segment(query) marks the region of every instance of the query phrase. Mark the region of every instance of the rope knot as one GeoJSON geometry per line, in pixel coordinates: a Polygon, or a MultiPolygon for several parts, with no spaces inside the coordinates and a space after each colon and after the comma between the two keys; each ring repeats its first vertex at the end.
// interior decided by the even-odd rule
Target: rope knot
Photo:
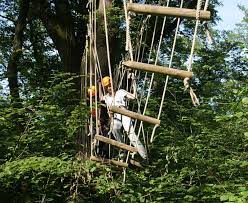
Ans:
{"type": "Polygon", "coordinates": [[[185,91],[190,87],[189,82],[190,78],[188,78],[186,77],[183,81],[185,89],[184,87],[184,91],[185,91]]]}
{"type": "Polygon", "coordinates": [[[196,20],[199,20],[200,18],[200,13],[202,2],[202,0],[198,0],[197,5],[196,18],[196,20]]]}
{"type": "Polygon", "coordinates": [[[185,86],[184,90],[185,92],[188,88],[189,90],[189,91],[191,98],[192,102],[195,107],[200,105],[199,101],[195,93],[194,92],[192,86],[191,88],[189,82],[190,78],[185,78],[183,82],[184,82],[184,88],[185,86]]]}

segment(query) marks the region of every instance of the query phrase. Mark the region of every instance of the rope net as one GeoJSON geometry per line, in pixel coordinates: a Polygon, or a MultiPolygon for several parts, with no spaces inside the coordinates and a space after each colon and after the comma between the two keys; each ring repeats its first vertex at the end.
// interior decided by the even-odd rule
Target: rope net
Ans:
{"type": "MultiPolygon", "coordinates": [[[[97,41],[96,36],[96,7],[96,0],[91,0],[88,4],[89,14],[88,33],[86,37],[86,45],[84,59],[85,66],[82,72],[84,76],[81,88],[83,97],[87,97],[88,105],[91,113],[89,119],[87,129],[88,133],[85,140],[87,150],[91,157],[95,160],[99,157],[111,160],[115,160],[118,162],[108,161],[125,168],[130,162],[130,155],[132,158],[137,154],[144,159],[148,160],[149,142],[153,142],[156,137],[156,130],[159,126],[160,119],[162,112],[168,87],[169,75],[165,77],[163,90],[158,111],[154,116],[155,118],[146,117],[147,113],[155,85],[155,73],[134,69],[125,66],[122,62],[129,61],[156,65],[166,63],[162,61],[161,50],[161,46],[165,43],[164,36],[165,29],[168,18],[167,15],[163,17],[162,25],[160,28],[158,23],[161,17],[156,16],[153,24],[151,24],[151,15],[144,15],[140,18],[139,29],[139,33],[133,37],[133,32],[138,32],[132,29],[132,22],[131,13],[128,9],[128,2],[123,0],[123,6],[125,15],[126,37],[126,49],[127,53],[116,67],[112,70],[110,59],[108,28],[105,1],[103,1],[104,27],[106,41],[109,77],[109,83],[107,88],[104,84],[104,78],[101,72],[101,65],[99,61],[96,45],[97,41]],[[150,27],[153,27],[152,38],[148,47],[147,35],[150,27]],[[149,126],[150,131],[146,131],[147,125],[143,123],[149,120],[156,121],[153,127],[149,126]],[[118,106],[117,98],[119,94],[124,94],[123,102],[118,106]],[[119,107],[113,112],[115,106],[119,107]],[[154,39],[159,39],[158,42],[154,39]],[[134,47],[133,42],[136,42],[134,47]]],[[[192,44],[188,62],[187,71],[192,71],[197,34],[200,23],[200,13],[203,1],[199,0],[197,2],[194,33],[192,37],[192,44]]],[[[168,63],[168,69],[174,69],[173,62],[181,21],[181,17],[175,17],[176,26],[172,45],[168,63]]],[[[183,83],[185,90],[189,89],[191,99],[194,106],[199,105],[199,101],[189,83],[190,79],[187,77],[183,79],[183,83]]],[[[169,8],[171,2],[168,0],[164,2],[159,1],[159,5],[169,8]]],[[[183,8],[184,0],[181,0],[177,8],[183,8]]],[[[204,11],[207,11],[208,0],[205,0],[204,11]]],[[[124,171],[124,180],[125,178],[125,170],[124,171]]]]}

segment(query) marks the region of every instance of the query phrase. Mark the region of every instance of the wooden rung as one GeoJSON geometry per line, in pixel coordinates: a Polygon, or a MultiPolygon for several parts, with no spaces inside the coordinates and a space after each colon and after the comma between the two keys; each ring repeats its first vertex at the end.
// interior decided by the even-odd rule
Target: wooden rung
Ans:
{"type": "MultiPolygon", "coordinates": [[[[197,9],[190,9],[174,7],[169,7],[154,5],[144,4],[132,3],[128,3],[127,6],[127,10],[130,11],[137,13],[146,14],[156,15],[165,16],[181,17],[188,18],[196,18],[197,9]]],[[[206,11],[200,10],[200,12],[199,16],[200,20],[210,20],[210,15],[211,15],[210,11],[206,11]]]]}
{"type": "Polygon", "coordinates": [[[122,149],[127,150],[131,152],[136,152],[138,151],[137,148],[133,147],[128,145],[114,140],[100,135],[95,135],[95,139],[101,141],[112,145],[122,149]]]}
{"type": "Polygon", "coordinates": [[[128,110],[124,108],[121,108],[116,106],[112,106],[108,109],[111,111],[115,113],[118,113],[129,117],[134,119],[138,119],[138,120],[150,123],[156,125],[160,125],[160,120],[158,120],[158,119],[147,116],[134,112],[128,110]]]}
{"type": "Polygon", "coordinates": [[[129,160],[130,164],[131,164],[140,168],[144,168],[143,167],[140,163],[141,162],[138,162],[132,159],[129,160]]]}
{"type": "Polygon", "coordinates": [[[150,72],[164,74],[181,78],[192,78],[193,76],[193,72],[182,70],[165,67],[156,65],[149,64],[132,61],[125,61],[127,62],[123,62],[123,65],[131,69],[140,70],[148,72],[150,72]]]}
{"type": "Polygon", "coordinates": [[[113,164],[118,166],[127,168],[128,166],[128,164],[127,163],[114,160],[110,159],[103,159],[93,156],[91,156],[90,159],[91,160],[99,162],[106,164],[113,164]]]}

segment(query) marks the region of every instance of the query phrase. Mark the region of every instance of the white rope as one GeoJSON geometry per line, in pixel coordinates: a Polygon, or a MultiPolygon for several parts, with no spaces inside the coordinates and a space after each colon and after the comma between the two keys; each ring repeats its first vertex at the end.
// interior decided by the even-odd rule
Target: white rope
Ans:
{"type": "MultiPolygon", "coordinates": [[[[91,3],[89,4],[90,10],[89,14],[90,18],[89,22],[90,38],[89,52],[90,66],[90,87],[91,89],[93,85],[92,82],[92,45],[93,41],[92,36],[92,20],[93,22],[92,15],[92,5],[91,3]]],[[[93,153],[93,116],[92,114],[93,110],[92,91],[90,91],[90,154],[92,157],[93,153]]]]}
{"type": "Polygon", "coordinates": [[[83,98],[86,98],[87,96],[87,78],[88,70],[87,66],[88,62],[88,36],[86,36],[86,41],[85,56],[85,62],[84,73],[84,77],[83,75],[84,79],[84,87],[83,96],[82,94],[83,98]]]}
{"type": "MultiPolygon", "coordinates": [[[[105,34],[106,40],[107,54],[108,64],[109,72],[111,87],[111,92],[113,98],[114,96],[113,79],[112,74],[111,64],[110,57],[109,47],[108,32],[107,23],[106,10],[105,1],[103,0],[104,14],[104,20],[105,34]]],[[[110,117],[111,121],[110,132],[112,131],[113,125],[113,117],[110,117]]],[[[109,146],[109,156],[111,151],[110,148],[110,144],[109,146]]],[[[111,138],[111,136],[109,133],[109,138],[111,138]]]]}
{"type": "Polygon", "coordinates": [[[126,4],[127,6],[126,0],[123,0],[124,12],[125,12],[126,26],[126,51],[129,51],[129,53],[131,61],[133,61],[133,53],[131,41],[130,32],[130,15],[128,13],[127,8],[126,4]]]}
{"type": "MultiPolygon", "coordinates": [[[[177,20],[177,24],[175,33],[174,38],[173,45],[170,58],[169,64],[169,68],[173,67],[172,66],[173,59],[176,45],[178,32],[179,31],[179,27],[181,19],[182,18],[178,18],[177,20]]],[[[169,77],[167,74],[166,79],[163,91],[162,99],[160,105],[159,112],[157,118],[159,121],[162,111],[162,109],[165,98],[165,94],[167,89],[169,77]]],[[[156,129],[160,126],[159,125],[155,125],[153,129],[152,134],[150,140],[150,142],[153,142],[154,137],[156,129]]],[[[184,1],[182,0],[181,1],[180,8],[184,7],[183,6],[184,1]]]]}
{"type": "Polygon", "coordinates": [[[96,38],[97,32],[97,4],[96,0],[94,0],[94,7],[95,5],[94,12],[94,49],[96,53],[97,51],[97,36],[96,38]]]}
{"type": "MultiPolygon", "coordinates": [[[[138,63],[140,56],[140,52],[142,44],[144,29],[146,29],[145,40],[144,39],[144,44],[142,52],[142,55],[140,60],[142,63],[143,59],[145,47],[145,43],[147,38],[147,29],[151,15],[149,15],[146,17],[147,18],[143,20],[141,29],[140,40],[138,51],[138,54],[136,60],[138,63]]],[[[138,108],[137,112],[141,114],[141,101],[142,97],[138,98],[138,95],[137,98],[137,102],[138,108]]],[[[143,127],[142,126],[142,131],[143,139],[146,151],[147,151],[148,146],[145,144],[147,143],[146,141],[143,127]]],[[[138,76],[137,78],[137,69],[135,72],[135,79],[136,77],[138,81],[140,79],[141,71],[139,71],[138,76]]],[[[135,129],[136,129],[137,121],[139,120],[135,119],[134,128],[135,129]]],[[[138,139],[140,136],[141,135],[138,135],[138,139]]],[[[133,81],[131,82],[135,82],[137,81],[133,81]]],[[[153,47],[153,42],[152,45],[153,47]]],[[[137,90],[136,93],[137,95],[137,90]]],[[[133,107],[134,109],[134,104],[133,107]]],[[[154,39],[153,40],[154,42],[154,39]]],[[[137,87],[137,84],[136,85],[137,87]]]]}
{"type": "MultiPolygon", "coordinates": [[[[151,60],[151,56],[153,48],[154,42],[156,31],[158,19],[158,16],[156,16],[154,28],[153,33],[152,39],[151,43],[150,48],[148,59],[148,64],[149,64],[151,60]]],[[[143,87],[142,88],[141,92],[140,101],[142,98],[144,93],[144,89],[146,84],[146,82],[148,79],[147,74],[148,76],[147,71],[145,74],[143,87]]]]}
{"type": "MultiPolygon", "coordinates": [[[[142,22],[142,23],[139,35],[140,37],[139,42],[137,48],[137,52],[136,61],[138,62],[140,58],[140,53],[142,45],[143,37],[145,28],[147,30],[147,25],[149,22],[150,17],[151,19],[151,15],[148,15],[142,22]]],[[[147,35],[147,31],[146,33],[145,39],[147,35]]]]}
{"type": "MultiPolygon", "coordinates": [[[[196,19],[196,23],[194,33],[193,40],[192,44],[191,51],[189,59],[189,64],[187,69],[188,71],[192,71],[193,58],[195,46],[197,35],[197,33],[200,21],[200,11],[202,3],[202,0],[198,0],[197,4],[196,19]]],[[[189,78],[185,78],[184,80],[185,92],[189,87],[190,91],[190,94],[193,105],[196,106],[200,105],[199,101],[196,95],[191,87],[190,88],[189,82],[189,78]]],[[[208,0],[205,3],[204,10],[207,9],[208,4],[208,0]]]]}
{"type": "MultiPolygon", "coordinates": [[[[158,45],[156,57],[155,62],[155,64],[156,66],[158,61],[160,49],[162,41],[165,25],[165,23],[167,19],[166,15],[163,20],[163,23],[160,35],[159,43],[158,45]]],[[[154,78],[154,73],[152,73],[152,74],[149,87],[147,96],[146,101],[143,112],[143,116],[145,114],[148,103],[149,97],[150,99],[152,85],[154,78]]],[[[143,121],[141,121],[140,124],[138,132],[138,137],[139,137],[141,130],[141,126],[143,125],[143,121]]],[[[170,1],[170,0],[168,0],[166,5],[168,8],[170,1]]]]}
{"type": "MultiPolygon", "coordinates": [[[[123,2],[124,6],[126,21],[126,50],[129,51],[129,55],[131,59],[132,60],[133,60],[132,47],[130,35],[129,29],[129,25],[130,17],[127,12],[126,5],[126,1],[124,0],[123,2]]],[[[149,15],[143,22],[140,33],[140,38],[136,51],[137,57],[136,55],[136,60],[140,59],[139,58],[140,53],[140,49],[142,42],[144,29],[144,25],[146,22],[150,17],[149,15]]],[[[131,73],[129,73],[129,70],[127,70],[126,87],[127,92],[129,89],[129,82],[128,84],[129,77],[131,73]]],[[[131,87],[136,88],[136,81],[133,80],[133,78],[132,77],[132,82],[131,87]],[[135,87],[133,87],[134,83],[135,81],[135,87]]],[[[126,163],[127,163],[129,159],[130,153],[128,152],[126,159],[126,163]]],[[[124,77],[126,70],[124,69],[125,70],[124,73],[121,78],[120,85],[124,77]]],[[[129,126],[131,127],[132,123],[132,121],[129,122],[131,122],[129,126]]],[[[129,134],[130,129],[129,127],[129,131],[127,133],[129,134]]],[[[131,141],[130,144],[131,146],[131,141]]],[[[131,89],[130,90],[131,92],[131,89]]]]}
{"type": "Polygon", "coordinates": [[[110,56],[109,47],[108,32],[107,23],[106,10],[105,5],[105,1],[103,0],[104,14],[104,19],[105,35],[106,39],[107,55],[108,62],[109,74],[111,82],[111,85],[112,97],[114,93],[113,85],[113,82],[111,66],[110,56]]]}
{"type": "Polygon", "coordinates": [[[205,2],[204,11],[206,11],[208,7],[209,3],[209,0],[206,0],[205,2]]]}
{"type": "MultiPolygon", "coordinates": [[[[151,15],[149,15],[149,17],[147,21],[145,29],[146,31],[145,35],[144,44],[142,50],[140,62],[143,62],[144,54],[146,46],[146,44],[145,44],[147,40],[147,35],[148,31],[147,27],[148,29],[149,22],[151,15]]],[[[139,71],[137,79],[139,81],[141,77],[141,71],[139,71]]],[[[136,60],[139,61],[139,58],[136,60]]],[[[140,99],[141,101],[141,96],[140,99]]],[[[138,97],[137,98],[138,100],[138,97]]]]}
{"type": "MultiPolygon", "coordinates": [[[[142,46],[143,36],[145,28],[146,30],[145,40],[146,42],[147,34],[147,21],[148,23],[151,16],[152,15],[148,15],[142,22],[142,23],[139,36],[139,40],[137,36],[137,41],[139,41],[138,46],[137,44],[136,54],[137,52],[136,61],[139,61],[141,48],[142,46]]],[[[132,79],[132,83],[136,83],[137,80],[139,80],[141,71],[139,71],[138,78],[137,77],[137,69],[134,73],[134,78],[132,77],[129,77],[132,79]],[[135,78],[135,81],[134,79],[135,78]]],[[[140,102],[138,97],[136,97],[138,106],[138,108],[137,112],[140,113],[141,113],[140,106],[141,108],[140,102]]],[[[144,42],[143,50],[142,54],[141,61],[143,60],[144,48],[145,48],[145,44],[144,42]]],[[[135,120],[134,129],[136,128],[137,120],[136,118],[135,120]]],[[[133,103],[132,110],[133,112],[134,106],[134,105],[133,103]]],[[[136,95],[134,96],[137,96],[137,92],[136,90],[136,95]]],[[[131,87],[134,87],[132,84],[131,87]]],[[[135,84],[136,86],[137,88],[137,84],[135,84]]],[[[131,76],[131,74],[129,74],[130,76],[131,76]]]]}
{"type": "MultiPolygon", "coordinates": [[[[97,86],[98,88],[97,81],[97,64],[96,60],[94,60],[94,74],[95,76],[94,75],[95,91],[95,110],[96,114],[95,115],[96,119],[95,126],[96,130],[96,134],[99,135],[99,123],[98,106],[98,93],[97,86]]],[[[96,25],[96,0],[94,0],[94,4],[93,8],[94,18],[93,20],[94,24],[94,28],[93,32],[94,36],[94,49],[95,53],[97,49],[96,40],[96,34],[97,30],[96,25]]],[[[94,59],[96,58],[94,56],[94,51],[93,54],[94,59]]]]}
{"type": "Polygon", "coordinates": [[[202,1],[203,0],[198,0],[197,4],[196,19],[196,23],[194,33],[192,44],[191,51],[189,59],[188,71],[192,71],[193,58],[195,46],[197,34],[198,29],[200,21],[199,16],[200,18],[200,12],[202,1]]]}
{"type": "Polygon", "coordinates": [[[122,77],[121,77],[118,87],[118,91],[121,87],[121,85],[123,81],[126,71],[126,69],[123,69],[122,77]]]}
{"type": "Polygon", "coordinates": [[[208,41],[211,45],[213,42],[213,40],[210,32],[208,27],[208,23],[206,23],[208,22],[204,23],[205,32],[207,36],[208,41]]]}
{"type": "MultiPolygon", "coordinates": [[[[85,61],[85,65],[84,80],[84,95],[85,97],[83,98],[87,99],[87,87],[88,83],[87,85],[88,80],[87,82],[88,68],[88,44],[89,44],[88,40],[88,36],[86,36],[87,40],[86,41],[86,48],[85,61]]],[[[86,154],[87,156],[87,140],[88,136],[84,136],[84,141],[85,147],[84,145],[86,154]]],[[[88,133],[88,128],[86,125],[85,129],[85,133],[86,131],[85,135],[89,134],[88,133]]]]}
{"type": "MultiPolygon", "coordinates": [[[[100,79],[100,81],[101,81],[102,81],[103,77],[102,75],[101,68],[97,52],[96,50],[93,54],[94,54],[95,59],[97,63],[97,69],[100,79]]],[[[103,94],[105,95],[106,94],[105,90],[102,86],[102,83],[103,82],[100,82],[99,87],[99,91],[100,89],[103,90],[103,94]]],[[[110,111],[109,106],[106,105],[107,111],[110,116],[110,111]]],[[[111,147],[109,143],[109,158],[111,154],[111,147]]],[[[112,123],[111,121],[110,132],[112,128],[112,123]]],[[[111,138],[110,135],[109,133],[109,138],[111,138]]]]}
{"type": "MultiPolygon", "coordinates": [[[[206,21],[204,24],[205,30],[207,37],[208,40],[211,45],[213,42],[213,40],[210,32],[208,28],[208,24],[206,21]]],[[[208,11],[207,10],[209,4],[209,0],[206,0],[205,2],[204,11],[208,11]]]]}
{"type": "Polygon", "coordinates": [[[199,106],[200,104],[198,99],[192,88],[190,87],[189,82],[190,79],[189,78],[185,78],[183,82],[184,82],[184,87],[185,87],[184,91],[186,91],[189,87],[190,91],[189,89],[190,93],[191,99],[194,106],[199,106]]]}

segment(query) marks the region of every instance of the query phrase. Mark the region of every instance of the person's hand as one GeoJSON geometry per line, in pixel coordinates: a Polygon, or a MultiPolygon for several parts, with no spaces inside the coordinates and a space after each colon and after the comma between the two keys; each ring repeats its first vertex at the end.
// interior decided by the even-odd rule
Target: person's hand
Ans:
{"type": "Polygon", "coordinates": [[[109,117],[112,118],[113,116],[113,112],[109,111],[109,117]]]}
{"type": "Polygon", "coordinates": [[[135,80],[136,78],[134,73],[129,73],[128,75],[128,79],[130,79],[135,80]]]}

